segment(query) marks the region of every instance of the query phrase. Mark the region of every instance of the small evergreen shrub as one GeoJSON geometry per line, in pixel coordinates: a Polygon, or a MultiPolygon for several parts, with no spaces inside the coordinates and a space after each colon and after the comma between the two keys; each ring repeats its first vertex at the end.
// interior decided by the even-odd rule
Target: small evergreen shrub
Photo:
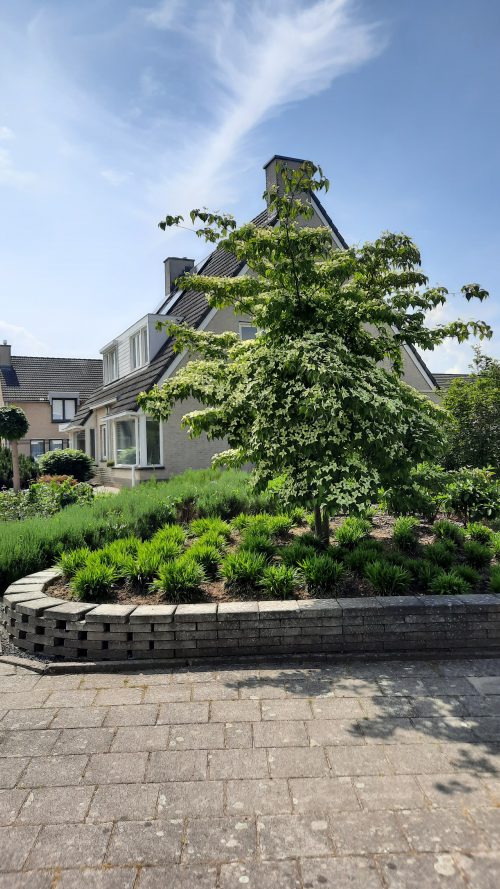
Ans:
{"type": "Polygon", "coordinates": [[[332,594],[333,588],[339,581],[344,573],[345,569],[342,563],[335,561],[325,554],[315,554],[314,556],[310,556],[299,563],[300,572],[304,579],[305,584],[308,591],[320,595],[325,595],[332,594]]]}
{"type": "Polygon", "coordinates": [[[493,593],[500,593],[500,566],[495,566],[491,569],[490,578],[490,587],[493,593]]]}
{"type": "Polygon", "coordinates": [[[370,529],[370,522],[366,519],[358,517],[350,517],[345,519],[335,532],[336,539],[339,545],[348,548],[354,547],[359,542],[366,537],[370,529]]]}
{"type": "Polygon", "coordinates": [[[477,522],[472,522],[467,525],[465,530],[468,538],[482,544],[489,544],[493,535],[492,530],[484,524],[477,522]]]}
{"type": "Polygon", "coordinates": [[[450,540],[459,545],[463,543],[465,535],[463,529],[455,523],[447,519],[443,519],[435,522],[433,526],[433,530],[435,535],[438,540],[450,540]]]}
{"type": "Polygon", "coordinates": [[[439,572],[432,581],[430,585],[430,592],[434,595],[451,595],[466,594],[471,591],[471,586],[464,577],[455,570],[447,572],[439,572]]]}
{"type": "Polygon", "coordinates": [[[424,552],[425,557],[432,563],[445,570],[450,569],[455,560],[455,554],[453,549],[450,549],[449,543],[450,543],[449,539],[446,539],[427,546],[424,552]]]}
{"type": "Polygon", "coordinates": [[[476,568],[480,568],[484,567],[490,563],[493,553],[491,548],[473,540],[465,542],[464,547],[464,556],[466,562],[476,568]]]}
{"type": "Polygon", "coordinates": [[[173,603],[178,602],[197,593],[202,585],[206,580],[206,576],[202,566],[193,559],[183,556],[175,560],[162,564],[158,571],[158,575],[151,584],[151,589],[161,593],[165,600],[173,603]]]}
{"type": "Polygon", "coordinates": [[[307,558],[316,554],[316,549],[313,547],[303,543],[301,538],[290,545],[282,547],[279,551],[282,560],[285,565],[291,567],[295,567],[302,561],[307,558]]]}
{"type": "Polygon", "coordinates": [[[70,587],[73,598],[83,601],[96,602],[100,602],[110,598],[113,585],[118,579],[118,575],[114,567],[106,564],[98,558],[91,558],[96,554],[92,554],[84,566],[75,573],[70,583],[70,587]]]}
{"type": "Polygon", "coordinates": [[[365,569],[365,575],[375,589],[377,593],[384,596],[404,594],[408,589],[411,579],[410,574],[406,569],[382,560],[368,563],[365,569]]]}
{"type": "Polygon", "coordinates": [[[186,552],[186,557],[193,560],[202,566],[207,578],[214,579],[217,577],[221,558],[221,553],[219,548],[197,540],[186,552]]]}
{"type": "Polygon", "coordinates": [[[396,519],[394,524],[393,537],[396,544],[403,550],[411,551],[415,549],[417,544],[417,530],[420,522],[415,518],[408,516],[403,516],[396,519]]]}
{"type": "Polygon", "coordinates": [[[264,597],[271,599],[290,599],[293,595],[296,583],[296,573],[294,569],[282,564],[277,566],[270,566],[265,569],[258,583],[264,597]]]}
{"type": "Polygon", "coordinates": [[[69,475],[74,477],[77,481],[84,482],[91,478],[94,462],[90,456],[83,452],[78,450],[68,448],[49,451],[41,455],[38,461],[40,471],[48,475],[69,475]]]}
{"type": "Polygon", "coordinates": [[[198,538],[207,533],[211,533],[229,540],[231,536],[231,526],[225,521],[216,517],[208,517],[206,518],[200,518],[191,522],[190,529],[191,534],[198,538]]]}
{"type": "Polygon", "coordinates": [[[222,573],[225,579],[226,585],[230,588],[243,592],[253,589],[257,586],[267,565],[265,557],[260,553],[250,550],[244,550],[240,549],[238,552],[227,555],[222,564],[222,573]]]}
{"type": "Polygon", "coordinates": [[[71,580],[77,572],[85,566],[89,557],[91,554],[91,550],[87,547],[81,547],[62,554],[57,564],[66,579],[71,580]]]}

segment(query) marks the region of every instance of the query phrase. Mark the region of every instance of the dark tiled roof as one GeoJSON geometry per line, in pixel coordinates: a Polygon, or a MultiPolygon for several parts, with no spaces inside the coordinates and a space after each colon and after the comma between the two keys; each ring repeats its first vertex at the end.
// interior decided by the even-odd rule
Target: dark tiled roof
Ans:
{"type": "Polygon", "coordinates": [[[469,379],[471,375],[464,373],[439,373],[435,372],[433,375],[438,385],[442,389],[447,389],[455,379],[469,379]]]}
{"type": "Polygon", "coordinates": [[[12,367],[0,366],[0,384],[5,402],[48,401],[48,391],[74,391],[79,392],[81,400],[88,398],[98,385],[102,385],[102,359],[53,358],[25,356],[12,356],[12,367]]]}

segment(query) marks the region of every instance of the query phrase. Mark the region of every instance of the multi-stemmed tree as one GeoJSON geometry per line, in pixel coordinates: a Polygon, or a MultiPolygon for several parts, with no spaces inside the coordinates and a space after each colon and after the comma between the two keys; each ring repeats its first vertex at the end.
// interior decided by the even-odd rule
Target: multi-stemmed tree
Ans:
{"type": "MultiPolygon", "coordinates": [[[[320,168],[307,161],[297,171],[282,165],[277,170],[278,185],[264,194],[269,210],[269,225],[263,229],[249,223],[238,228],[232,217],[196,210],[191,213],[192,224],[202,223],[195,232],[248,264],[249,275],[233,278],[196,275],[183,284],[206,294],[210,307],[232,307],[238,315],[249,314],[259,332],[254,340],[242,342],[236,334],[201,332],[180,324],[165,323],[178,351],[187,350],[194,358],[164,384],[139,397],[141,407],[156,418],[167,418],[175,403],[192,396],[200,402],[200,409],[186,414],[181,422],[193,437],[205,432],[210,439],[227,439],[230,449],[216,456],[215,462],[228,465],[253,464],[256,483],[261,488],[274,481],[286,503],[302,505],[315,511],[316,533],[326,538],[329,514],[364,510],[373,501],[380,486],[407,484],[412,465],[440,454],[444,441],[444,412],[402,381],[402,345],[431,349],[450,336],[462,341],[472,333],[483,337],[492,335],[485,323],[457,321],[432,329],[426,325],[426,313],[446,301],[447,289],[428,286],[416,245],[406,235],[386,233],[373,243],[337,250],[329,228],[307,225],[314,213],[310,195],[329,186],[320,168]]],[[[488,294],[474,283],[463,288],[464,297],[482,299],[488,294]]],[[[159,227],[180,225],[184,218],[170,215],[159,227]]]]}

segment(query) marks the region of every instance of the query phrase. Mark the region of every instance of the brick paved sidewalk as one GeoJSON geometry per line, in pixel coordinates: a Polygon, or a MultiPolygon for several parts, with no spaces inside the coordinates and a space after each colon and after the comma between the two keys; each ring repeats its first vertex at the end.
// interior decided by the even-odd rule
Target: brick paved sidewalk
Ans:
{"type": "Polygon", "coordinates": [[[215,669],[41,676],[0,662],[0,889],[255,889],[466,889],[497,889],[500,885],[500,659],[458,661],[346,664],[283,663],[256,668],[237,665],[215,669]]]}

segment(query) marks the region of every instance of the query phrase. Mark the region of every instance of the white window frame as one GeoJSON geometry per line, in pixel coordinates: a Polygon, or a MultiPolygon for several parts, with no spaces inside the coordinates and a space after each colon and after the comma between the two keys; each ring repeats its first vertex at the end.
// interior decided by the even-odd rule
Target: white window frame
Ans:
{"type": "Polygon", "coordinates": [[[142,413],[139,417],[139,466],[145,468],[158,468],[163,466],[163,435],[162,422],[159,420],[159,434],[160,456],[160,463],[152,464],[147,463],[147,443],[146,424],[148,419],[151,420],[155,419],[142,413]]]}
{"type": "Polygon", "coordinates": [[[118,364],[118,350],[117,346],[115,346],[103,353],[103,371],[104,385],[108,385],[118,379],[119,375],[118,364]],[[111,373],[109,372],[111,367],[111,373]]]}
{"type": "Polygon", "coordinates": [[[108,429],[106,423],[101,423],[99,426],[99,450],[100,460],[105,462],[108,458],[108,429]]]}
{"type": "Polygon", "coordinates": [[[147,327],[145,326],[131,335],[129,339],[130,349],[130,365],[132,372],[146,365],[148,361],[148,336],[147,327]]]}
{"type": "MultiPolygon", "coordinates": [[[[128,469],[139,466],[139,462],[138,458],[140,454],[139,430],[138,417],[133,415],[122,414],[124,415],[114,417],[111,422],[112,430],[112,450],[115,466],[119,468],[126,468],[128,469]],[[135,437],[136,461],[134,464],[124,463],[119,463],[117,457],[117,448],[116,425],[119,422],[128,421],[132,420],[135,425],[135,437]]],[[[109,449],[109,442],[108,444],[108,451],[109,449]]]]}

